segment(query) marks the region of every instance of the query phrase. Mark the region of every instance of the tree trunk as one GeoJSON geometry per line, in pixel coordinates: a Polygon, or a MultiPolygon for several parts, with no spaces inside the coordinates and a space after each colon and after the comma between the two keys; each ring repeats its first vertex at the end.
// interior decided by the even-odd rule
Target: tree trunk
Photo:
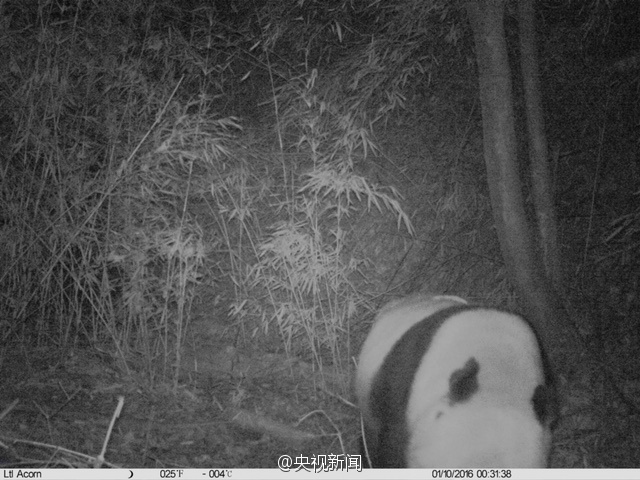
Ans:
{"type": "Polygon", "coordinates": [[[557,221],[554,204],[554,195],[552,177],[549,166],[549,156],[540,89],[540,76],[538,64],[538,57],[535,38],[535,14],[533,0],[518,0],[518,17],[520,44],[520,59],[524,88],[527,127],[529,146],[529,154],[533,196],[537,221],[537,238],[541,251],[546,274],[551,279],[553,287],[560,293],[564,291],[561,264],[557,236],[557,221]]]}
{"type": "Polygon", "coordinates": [[[502,253],[508,273],[516,289],[522,309],[536,327],[543,339],[551,348],[555,348],[562,339],[555,329],[563,323],[563,314],[541,266],[540,256],[537,252],[526,216],[518,167],[511,77],[508,64],[508,55],[503,23],[506,0],[476,0],[465,3],[474,35],[479,75],[480,98],[482,110],[484,154],[493,213],[502,253]]]}

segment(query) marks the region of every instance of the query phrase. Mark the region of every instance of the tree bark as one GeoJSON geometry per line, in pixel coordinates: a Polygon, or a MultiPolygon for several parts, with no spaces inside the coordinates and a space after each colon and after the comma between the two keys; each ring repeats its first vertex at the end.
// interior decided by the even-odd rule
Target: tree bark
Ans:
{"type": "Polygon", "coordinates": [[[520,61],[523,79],[529,147],[530,168],[532,181],[532,190],[537,222],[537,239],[542,255],[545,271],[551,280],[553,286],[557,292],[564,292],[564,286],[557,236],[557,220],[554,204],[554,196],[552,176],[549,166],[549,156],[540,89],[540,76],[538,58],[535,37],[535,14],[533,0],[518,0],[518,17],[520,44],[520,61]]]}
{"type": "Polygon", "coordinates": [[[508,273],[517,292],[521,307],[546,343],[553,349],[562,340],[556,328],[562,322],[563,314],[541,266],[540,256],[537,252],[526,216],[517,159],[517,150],[511,78],[504,27],[504,13],[506,0],[471,0],[465,4],[474,35],[479,76],[480,98],[482,110],[484,154],[493,213],[501,249],[508,273]]]}

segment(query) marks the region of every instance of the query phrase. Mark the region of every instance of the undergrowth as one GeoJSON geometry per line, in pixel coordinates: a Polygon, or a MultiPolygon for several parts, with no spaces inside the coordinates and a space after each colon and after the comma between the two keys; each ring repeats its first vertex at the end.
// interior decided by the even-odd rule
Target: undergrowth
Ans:
{"type": "Polygon", "coordinates": [[[345,253],[351,214],[372,208],[389,213],[398,227],[413,231],[394,188],[378,186],[356,172],[354,165],[379,149],[371,137],[372,124],[356,95],[346,102],[327,83],[320,85],[315,69],[287,80],[272,75],[272,104],[278,120],[279,152],[247,147],[241,120],[217,113],[229,84],[247,77],[248,68],[274,69],[254,56],[240,29],[221,38],[196,11],[190,13],[191,30],[181,29],[179,21],[167,29],[163,21],[169,16],[186,15],[165,3],[146,6],[141,2],[116,2],[101,6],[76,4],[67,10],[43,1],[36,10],[32,4],[5,4],[5,35],[1,38],[3,62],[10,67],[0,74],[5,109],[1,129],[8,146],[3,152],[0,204],[2,335],[4,343],[68,346],[80,343],[107,350],[126,372],[142,370],[151,385],[170,380],[176,389],[183,368],[182,355],[197,285],[205,279],[214,292],[218,283],[231,281],[235,288],[230,310],[248,336],[276,328],[288,353],[295,347],[310,354],[315,366],[342,365],[349,340],[349,321],[363,303],[363,294],[352,283],[365,259],[345,253]],[[191,207],[203,202],[210,206],[215,232],[204,231],[191,207]],[[196,34],[197,41],[187,40],[186,33],[196,34]]]}

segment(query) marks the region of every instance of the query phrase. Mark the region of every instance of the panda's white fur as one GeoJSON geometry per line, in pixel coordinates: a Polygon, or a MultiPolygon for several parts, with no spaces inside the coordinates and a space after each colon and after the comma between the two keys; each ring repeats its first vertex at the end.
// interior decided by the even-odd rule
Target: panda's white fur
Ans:
{"type": "Polygon", "coordinates": [[[528,323],[519,316],[499,310],[468,305],[463,299],[451,296],[429,297],[418,295],[390,303],[379,312],[374,325],[361,350],[356,379],[356,391],[364,422],[366,446],[374,466],[399,467],[490,467],[533,468],[546,466],[550,442],[550,426],[555,405],[555,393],[537,337],[528,323]]]}

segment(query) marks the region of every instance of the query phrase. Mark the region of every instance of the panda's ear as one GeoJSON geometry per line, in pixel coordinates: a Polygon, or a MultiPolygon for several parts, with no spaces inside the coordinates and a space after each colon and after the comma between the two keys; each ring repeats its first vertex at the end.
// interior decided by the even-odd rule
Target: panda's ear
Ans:
{"type": "Polygon", "coordinates": [[[449,392],[448,396],[450,405],[452,406],[458,403],[463,403],[472,398],[479,388],[478,374],[480,366],[478,362],[474,357],[470,357],[463,367],[452,372],[449,381],[449,392]]]}
{"type": "Polygon", "coordinates": [[[553,385],[549,385],[541,384],[536,387],[532,400],[533,407],[536,417],[541,424],[547,426],[552,429],[554,429],[558,421],[560,408],[559,403],[559,399],[557,391],[553,385]]]}

